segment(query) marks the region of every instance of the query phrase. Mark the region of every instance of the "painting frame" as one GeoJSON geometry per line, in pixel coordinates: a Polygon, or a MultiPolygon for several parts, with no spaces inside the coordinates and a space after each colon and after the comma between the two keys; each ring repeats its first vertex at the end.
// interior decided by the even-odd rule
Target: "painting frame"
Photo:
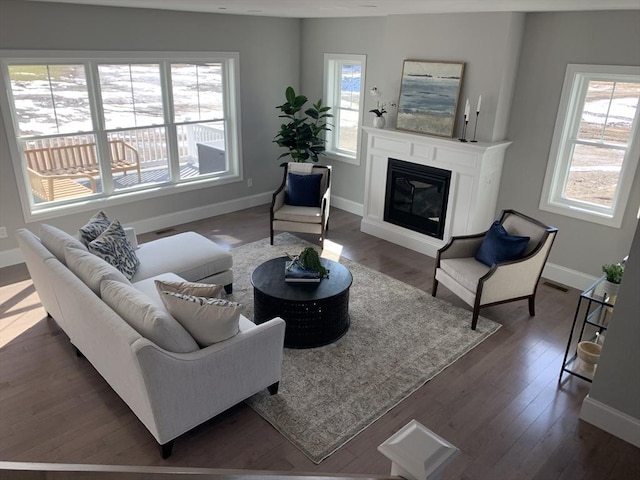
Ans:
{"type": "Polygon", "coordinates": [[[397,111],[396,129],[435,136],[452,138],[455,130],[458,106],[465,66],[465,62],[412,60],[404,60],[403,66],[399,99],[397,111]]]}

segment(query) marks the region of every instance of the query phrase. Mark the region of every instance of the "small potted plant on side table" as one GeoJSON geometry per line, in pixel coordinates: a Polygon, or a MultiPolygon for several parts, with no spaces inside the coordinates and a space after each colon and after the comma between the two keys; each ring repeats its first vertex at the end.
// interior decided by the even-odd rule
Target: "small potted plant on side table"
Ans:
{"type": "Polygon", "coordinates": [[[624,271],[624,266],[619,263],[615,264],[607,264],[603,265],[602,270],[606,274],[606,279],[603,286],[604,293],[606,298],[608,297],[607,303],[614,304],[618,294],[619,288],[624,271]]]}

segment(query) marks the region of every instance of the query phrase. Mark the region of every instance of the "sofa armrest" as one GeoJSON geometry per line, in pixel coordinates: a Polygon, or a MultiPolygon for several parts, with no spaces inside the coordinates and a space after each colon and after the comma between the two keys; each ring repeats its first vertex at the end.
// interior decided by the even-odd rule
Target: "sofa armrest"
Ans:
{"type": "Polygon", "coordinates": [[[134,227],[123,227],[123,229],[125,233],[127,238],[135,250],[139,248],[137,240],[136,232],[134,227]]]}
{"type": "Polygon", "coordinates": [[[132,347],[140,365],[155,423],[157,441],[162,444],[167,442],[272,384],[280,381],[283,350],[285,323],[281,318],[276,318],[239,333],[230,339],[194,352],[181,354],[166,351],[145,339],[138,340],[132,347]]]}

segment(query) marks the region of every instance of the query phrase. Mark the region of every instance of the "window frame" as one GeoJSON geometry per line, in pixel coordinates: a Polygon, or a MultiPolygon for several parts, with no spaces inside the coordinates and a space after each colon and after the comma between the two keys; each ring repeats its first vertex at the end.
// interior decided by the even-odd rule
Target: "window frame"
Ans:
{"type": "MultiPolygon", "coordinates": [[[[563,198],[563,190],[572,160],[573,145],[582,143],[575,138],[579,127],[590,80],[613,81],[627,81],[636,82],[640,81],[640,67],[630,66],[616,66],[568,64],[565,74],[563,87],[556,120],[539,206],[541,210],[616,228],[620,228],[630,195],[633,182],[640,158],[640,108],[637,108],[619,177],[618,187],[611,207],[592,205],[585,202],[563,198]]],[[[604,148],[622,149],[618,147],[608,147],[604,148]]]]}
{"type": "Polygon", "coordinates": [[[117,51],[47,51],[25,50],[0,50],[0,104],[20,200],[24,218],[26,222],[38,221],[70,214],[96,210],[101,208],[216,186],[243,181],[241,139],[239,52],[160,52],[138,51],[131,52],[117,51]],[[158,184],[141,185],[132,189],[113,190],[110,168],[103,168],[104,192],[84,197],[40,204],[34,202],[29,186],[29,182],[18,134],[17,117],[11,97],[11,86],[7,66],[22,64],[81,64],[85,66],[93,124],[92,131],[97,137],[111,131],[105,128],[99,91],[98,65],[106,63],[147,63],[160,65],[164,117],[162,125],[167,130],[169,181],[158,184]],[[170,74],[166,74],[172,63],[219,62],[223,64],[223,86],[226,148],[229,170],[221,174],[185,179],[178,178],[177,173],[179,160],[176,142],[176,124],[170,86],[170,74]]]}
{"type": "Polygon", "coordinates": [[[330,113],[334,115],[332,125],[332,130],[326,133],[326,154],[333,159],[357,166],[361,165],[361,155],[362,129],[364,114],[364,99],[366,78],[366,55],[362,54],[340,54],[324,53],[324,97],[326,100],[326,105],[331,107],[330,113]],[[354,155],[348,152],[337,148],[336,141],[339,136],[334,131],[339,124],[340,119],[339,114],[340,106],[339,99],[336,101],[336,92],[340,92],[340,87],[341,79],[339,75],[340,69],[337,67],[343,63],[360,63],[361,74],[360,81],[360,98],[358,112],[358,121],[356,143],[356,151],[354,155]]]}

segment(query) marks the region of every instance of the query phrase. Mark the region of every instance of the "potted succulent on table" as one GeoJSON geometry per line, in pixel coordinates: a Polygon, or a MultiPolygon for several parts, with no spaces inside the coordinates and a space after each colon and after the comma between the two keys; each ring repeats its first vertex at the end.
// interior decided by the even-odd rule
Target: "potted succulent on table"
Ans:
{"type": "Polygon", "coordinates": [[[286,119],[273,141],[279,146],[288,149],[278,157],[279,159],[289,155],[294,162],[318,161],[318,155],[325,155],[325,145],[324,132],[330,130],[327,119],[333,116],[328,113],[331,107],[322,105],[322,99],[318,100],[315,104],[303,111],[304,105],[309,101],[305,95],[297,95],[290,85],[285,92],[286,102],[276,107],[283,113],[278,117],[286,119]]]}
{"type": "Polygon", "coordinates": [[[606,279],[603,285],[603,289],[606,297],[608,297],[608,302],[614,304],[618,294],[619,288],[624,271],[624,266],[619,263],[615,264],[606,264],[602,266],[602,271],[605,273],[606,279]]]}

